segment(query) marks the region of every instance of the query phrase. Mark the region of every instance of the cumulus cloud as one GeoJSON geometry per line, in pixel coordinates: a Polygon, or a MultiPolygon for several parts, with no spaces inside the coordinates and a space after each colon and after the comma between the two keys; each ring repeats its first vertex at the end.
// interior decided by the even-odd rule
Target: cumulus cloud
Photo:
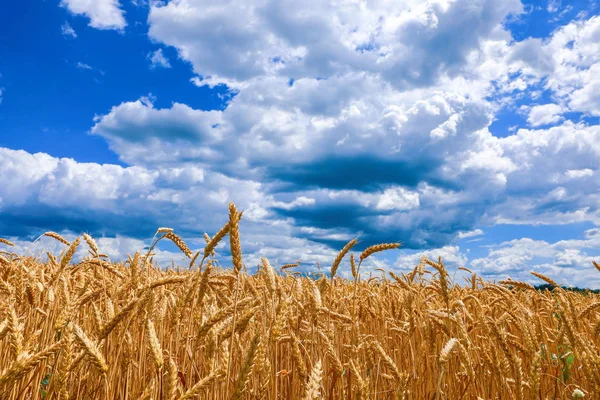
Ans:
{"type": "MultiPolygon", "coordinates": [[[[94,237],[101,253],[107,255],[109,259],[115,262],[119,262],[127,259],[128,255],[132,255],[137,251],[143,251],[146,246],[148,246],[150,238],[143,240],[125,237],[118,235],[114,237],[94,237]]],[[[56,256],[64,250],[66,246],[52,238],[45,236],[40,236],[35,242],[13,238],[12,241],[15,246],[10,249],[20,255],[33,255],[43,260],[47,259],[47,251],[56,256]]],[[[153,249],[152,253],[154,254],[153,261],[164,268],[171,267],[173,261],[177,265],[185,264],[185,256],[171,244],[165,241],[160,243],[153,249]]],[[[83,240],[72,259],[75,263],[90,255],[86,244],[83,240]]],[[[58,233],[66,239],[71,242],[77,238],[82,232],[75,233],[68,231],[63,231],[58,233]]]]}
{"type": "Polygon", "coordinates": [[[97,120],[91,132],[106,138],[114,150],[128,163],[143,166],[191,163],[238,178],[267,182],[264,189],[279,201],[272,206],[281,217],[293,218],[305,226],[320,226],[327,221],[332,227],[365,230],[369,243],[401,237],[412,246],[443,245],[460,229],[468,229],[484,212],[483,206],[451,211],[443,203],[446,199],[455,207],[473,202],[473,195],[481,200],[495,196],[506,184],[505,174],[514,168],[511,161],[503,158],[498,142],[485,128],[491,116],[484,103],[470,100],[450,93],[432,94],[430,99],[414,101],[409,96],[405,99],[394,91],[371,96],[361,91],[346,93],[337,84],[305,78],[293,84],[274,86],[272,81],[253,84],[236,96],[225,111],[199,111],[177,103],[167,109],[157,109],[146,99],[121,104],[97,120]],[[340,91],[337,102],[328,101],[329,111],[315,108],[313,90],[322,86],[340,91]],[[279,206],[291,188],[300,197],[315,199],[313,203],[299,207],[279,206]],[[357,211],[345,218],[333,210],[344,204],[357,211]],[[448,223],[453,227],[443,232],[433,231],[448,223]],[[446,131],[444,135],[433,133],[436,129],[446,131]],[[258,93],[263,97],[260,102],[255,101],[258,93]],[[478,193],[485,186],[487,194],[478,193]],[[337,144],[345,136],[346,142],[337,144]]]}
{"type": "MultiPolygon", "coordinates": [[[[182,0],[150,3],[148,36],[156,43],[176,49],[178,57],[191,65],[195,85],[225,85],[230,94],[220,110],[202,110],[177,102],[158,108],[152,96],[126,99],[95,117],[91,133],[106,139],[111,149],[130,167],[88,165],[40,154],[4,152],[2,156],[24,169],[23,184],[17,188],[7,177],[0,204],[11,219],[29,227],[57,227],[62,220],[76,227],[84,224],[81,215],[92,211],[102,216],[104,225],[140,240],[140,233],[160,225],[179,224],[192,237],[203,229],[216,231],[226,219],[226,201],[239,201],[249,225],[244,249],[250,261],[262,256],[296,259],[300,253],[325,262],[351,238],[361,234],[361,246],[401,240],[407,249],[432,249],[455,265],[467,263],[466,252],[451,243],[480,235],[483,224],[554,224],[584,222],[600,225],[599,126],[573,115],[596,116],[600,114],[598,37],[600,17],[571,21],[547,37],[516,41],[502,23],[523,11],[518,0],[370,2],[224,1],[182,0]],[[521,104],[528,124],[494,136],[489,127],[503,109],[518,111],[521,104]],[[131,227],[134,217],[142,222],[131,227]]],[[[523,241],[523,250],[491,252],[486,259],[472,261],[481,268],[496,261],[502,273],[537,263],[561,269],[589,259],[586,248],[523,241]]],[[[117,1],[97,2],[94,14],[80,2],[67,0],[90,18],[92,26],[123,29],[125,22],[117,1]],[[123,21],[100,24],[101,15],[118,15],[123,21]]],[[[148,55],[151,65],[165,67],[170,64],[160,49],[148,55]]],[[[410,265],[418,255],[410,254],[398,259],[398,265],[410,265]]]]}
{"type": "Polygon", "coordinates": [[[594,171],[588,168],[584,169],[567,170],[564,174],[570,179],[576,179],[585,177],[592,176],[594,175],[594,171]]]}
{"type": "MultiPolygon", "coordinates": [[[[402,5],[386,6],[376,3],[357,18],[350,4],[335,10],[318,2],[305,11],[303,3],[293,5],[307,13],[282,13],[279,5],[266,3],[259,7],[250,3],[225,16],[226,4],[206,6],[200,1],[190,0],[153,5],[149,18],[151,38],[177,49],[181,58],[189,61],[200,76],[196,83],[223,81],[236,90],[236,94],[223,111],[202,111],[177,103],[159,110],[147,99],[124,102],[97,118],[92,132],[105,138],[125,162],[139,166],[192,164],[236,178],[264,182],[263,190],[275,199],[265,208],[301,227],[363,233],[367,243],[402,239],[412,248],[442,247],[482,222],[549,223],[553,218],[564,222],[599,220],[593,194],[599,184],[591,179],[598,168],[595,139],[598,127],[562,121],[569,108],[552,103],[525,107],[532,130],[521,129],[505,138],[494,137],[488,129],[498,108],[487,96],[524,89],[559,71],[563,62],[549,51],[563,31],[559,30],[547,41],[530,39],[515,44],[500,24],[508,14],[521,12],[520,4],[489,2],[490,12],[484,19],[478,10],[460,2],[414,6],[410,12],[402,5]],[[422,69],[428,77],[414,75],[400,65],[409,46],[434,58],[422,69]],[[489,23],[474,30],[478,41],[453,41],[473,20],[482,18],[489,23]],[[452,55],[435,47],[441,34],[454,46],[452,55]],[[569,171],[591,170],[577,180],[569,171]],[[406,35],[410,29],[424,29],[422,35],[406,35]],[[585,184],[588,198],[575,195],[585,184]],[[219,25],[221,39],[208,30],[219,25]],[[236,15],[246,26],[232,26],[236,15]],[[331,40],[315,41],[314,32],[331,40]],[[335,23],[326,22],[322,15],[334,16],[335,23]],[[227,40],[217,47],[210,40],[227,40]],[[561,157],[562,163],[552,163],[552,157],[561,157]],[[319,46],[329,42],[327,53],[319,46]]],[[[320,239],[333,247],[343,243],[330,233],[320,239]]],[[[576,25],[582,32],[590,21],[576,25]]],[[[418,53],[410,60],[419,67],[418,53]]]]}
{"type": "Polygon", "coordinates": [[[523,106],[523,109],[528,112],[527,120],[530,125],[535,127],[543,125],[555,124],[562,120],[562,116],[563,108],[556,104],[546,104],[544,105],[538,105],[531,107],[523,106]]]}
{"type": "MultiPolygon", "coordinates": [[[[0,221],[0,231],[4,237],[14,237],[26,244],[45,231],[51,230],[71,235],[88,232],[98,238],[100,244],[105,243],[109,251],[116,259],[143,247],[143,241],[151,238],[159,226],[175,227],[194,249],[204,246],[203,232],[213,235],[228,220],[227,203],[233,200],[239,208],[244,210],[244,222],[241,230],[246,262],[249,267],[256,265],[265,253],[286,263],[304,255],[307,266],[333,259],[336,251],[308,238],[294,238],[294,225],[289,221],[276,218],[265,209],[275,200],[261,191],[261,185],[256,182],[233,179],[192,166],[152,169],[137,167],[124,167],[108,164],[80,163],[68,158],[56,158],[44,153],[32,153],[0,148],[0,211],[3,217],[0,221]]],[[[228,248],[223,245],[218,250],[221,256],[228,256],[228,248]]],[[[176,250],[171,250],[170,256],[178,254],[176,250]]]]}
{"type": "Polygon", "coordinates": [[[467,255],[462,252],[458,246],[445,246],[441,248],[429,250],[422,252],[406,255],[400,255],[395,262],[393,266],[401,270],[411,270],[415,268],[415,266],[419,264],[422,256],[424,256],[431,260],[436,261],[440,257],[441,257],[445,266],[454,269],[459,266],[463,266],[467,264],[468,260],[467,255]]]}
{"type": "Polygon", "coordinates": [[[587,20],[574,21],[558,30],[552,37],[547,46],[547,51],[553,55],[557,68],[548,78],[548,87],[559,96],[567,101],[571,110],[589,113],[596,116],[600,115],[600,96],[597,91],[600,86],[600,56],[597,51],[597,44],[600,37],[600,16],[595,16],[587,20]]]}
{"type": "Polygon", "coordinates": [[[556,105],[544,105],[534,111],[539,112],[539,117],[530,114],[531,125],[558,122],[558,115],[562,112],[569,111],[580,112],[595,116],[600,115],[600,97],[599,93],[600,83],[600,57],[597,50],[597,44],[600,37],[600,16],[594,16],[588,19],[581,18],[572,21],[553,32],[547,39],[531,38],[515,44],[507,53],[508,70],[523,80],[526,84],[523,88],[533,85],[540,85],[551,93],[561,104],[562,109],[558,109],[556,105]]]}
{"type": "Polygon", "coordinates": [[[85,0],[61,0],[61,5],[74,14],[79,15],[84,15],[90,19],[89,25],[94,28],[101,29],[111,29],[122,30],[127,25],[121,5],[118,0],[97,0],[93,1],[85,0]]]}
{"type": "Polygon", "coordinates": [[[509,51],[508,56],[508,63],[515,64],[525,75],[532,75],[539,78],[544,75],[552,73],[555,67],[555,62],[551,54],[547,52],[544,46],[544,42],[538,38],[529,38],[515,44],[509,51]]]}
{"type": "Polygon", "coordinates": [[[522,12],[522,6],[518,0],[505,1],[485,0],[475,6],[470,2],[461,0],[453,2],[440,1],[424,2],[417,1],[363,4],[348,2],[334,4],[322,1],[228,1],[217,3],[200,0],[185,0],[152,4],[149,17],[150,35],[153,39],[177,48],[181,57],[191,62],[196,73],[213,81],[221,81],[235,86],[252,78],[267,75],[284,75],[296,78],[329,76],[350,71],[371,71],[380,73],[399,88],[418,87],[436,82],[442,75],[457,75],[467,63],[472,52],[479,50],[482,40],[494,34],[497,27],[509,14],[522,12]]]}
{"type": "Polygon", "coordinates": [[[542,240],[535,240],[528,238],[523,238],[505,242],[491,248],[486,257],[471,260],[471,265],[487,277],[501,279],[509,276],[514,279],[524,280],[537,284],[543,283],[530,275],[529,271],[534,270],[548,275],[561,284],[583,287],[600,287],[600,277],[597,270],[592,265],[592,260],[600,258],[598,250],[600,243],[600,229],[594,228],[585,231],[583,239],[575,239],[563,240],[552,243],[542,240]]]}
{"type": "Polygon", "coordinates": [[[113,107],[110,113],[98,118],[92,132],[107,138],[113,147],[126,161],[134,164],[155,163],[170,163],[182,160],[200,162],[228,161],[213,166],[232,173],[260,175],[310,186],[354,189],[393,183],[415,185],[422,180],[443,181],[458,184],[459,176],[481,170],[493,175],[491,182],[502,179],[500,175],[511,169],[510,162],[503,161],[495,139],[484,129],[491,119],[491,112],[482,101],[475,101],[450,93],[437,93],[426,99],[416,101],[392,91],[376,93],[373,89],[384,88],[378,81],[361,83],[365,89],[355,88],[348,92],[340,85],[345,79],[339,81],[299,80],[291,86],[279,79],[253,84],[236,96],[224,111],[199,111],[178,103],[167,109],[156,109],[149,101],[142,99],[113,107]],[[339,179],[359,162],[363,167],[353,173],[353,179],[339,179]],[[486,158],[477,157],[471,150],[472,145],[486,153],[486,158]],[[321,174],[313,167],[320,165],[329,169],[330,174],[321,174]],[[319,94],[322,90],[330,91],[325,100],[319,94]],[[439,167],[447,161],[445,168],[439,167]]]}
{"type": "Polygon", "coordinates": [[[600,224],[600,209],[598,205],[600,186],[596,173],[600,168],[600,126],[596,125],[576,124],[566,120],[564,124],[546,129],[521,129],[515,134],[499,140],[506,156],[518,167],[507,176],[506,201],[494,207],[497,217],[495,222],[516,223],[560,224],[588,221],[600,224]]]}

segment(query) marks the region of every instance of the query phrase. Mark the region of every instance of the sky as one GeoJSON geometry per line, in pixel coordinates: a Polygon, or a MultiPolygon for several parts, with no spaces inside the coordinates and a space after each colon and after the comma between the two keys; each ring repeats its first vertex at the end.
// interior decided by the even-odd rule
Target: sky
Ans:
{"type": "MultiPolygon", "coordinates": [[[[358,236],[357,252],[376,243],[401,242],[402,248],[371,257],[362,272],[380,274],[377,267],[397,272],[409,272],[423,255],[441,259],[452,272],[461,265],[492,281],[509,277],[539,284],[528,272],[539,271],[566,285],[600,288],[600,275],[590,262],[600,259],[600,3],[596,0],[557,1],[481,0],[306,0],[170,0],[40,0],[33,2],[6,2],[0,15],[0,236],[14,241],[21,253],[63,250],[49,238],[33,241],[49,229],[72,239],[86,231],[96,238],[102,251],[117,261],[148,245],[158,227],[172,227],[194,250],[204,248],[203,232],[213,235],[228,221],[228,201],[245,210],[239,231],[247,269],[254,270],[262,256],[279,265],[300,260],[303,271],[326,270],[344,244],[358,236]]],[[[186,261],[173,245],[160,243],[156,259],[166,266],[186,261]]],[[[217,248],[221,265],[230,265],[226,240],[217,248]]],[[[337,273],[349,277],[348,259],[337,273]]]]}

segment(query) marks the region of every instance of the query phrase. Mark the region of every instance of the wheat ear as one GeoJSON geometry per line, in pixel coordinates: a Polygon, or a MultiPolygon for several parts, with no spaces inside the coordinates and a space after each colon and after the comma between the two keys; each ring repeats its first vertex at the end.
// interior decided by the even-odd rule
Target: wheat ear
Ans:
{"type": "Polygon", "coordinates": [[[45,236],[50,237],[68,246],[72,245],[71,244],[70,242],[56,232],[48,231],[49,232],[45,232],[42,236],[45,236]]]}
{"type": "Polygon", "coordinates": [[[336,274],[337,271],[341,262],[347,253],[357,244],[358,240],[357,238],[354,238],[344,246],[340,252],[339,252],[334,261],[331,268],[330,275],[331,279],[333,279],[336,274]]]}
{"type": "Polygon", "coordinates": [[[251,371],[254,365],[256,352],[259,342],[259,337],[257,333],[251,341],[246,354],[244,362],[242,365],[236,380],[235,389],[232,399],[237,400],[241,399],[247,387],[249,380],[251,371]]]}
{"type": "Polygon", "coordinates": [[[229,203],[229,218],[230,230],[229,234],[230,238],[230,244],[233,264],[234,268],[234,272],[237,274],[241,271],[242,267],[242,251],[240,242],[239,231],[239,226],[238,226],[241,216],[238,212],[234,204],[235,203],[229,203]]]}
{"type": "Polygon", "coordinates": [[[104,374],[108,371],[108,367],[105,359],[100,350],[94,342],[90,339],[87,336],[83,331],[77,324],[73,324],[73,329],[75,336],[77,340],[83,348],[85,354],[92,363],[98,370],[100,372],[104,374]]]}
{"type": "Polygon", "coordinates": [[[14,245],[13,243],[6,239],[2,238],[0,238],[0,243],[4,244],[10,247],[13,247],[14,245]]]}
{"type": "Polygon", "coordinates": [[[322,375],[323,373],[320,360],[317,360],[313,367],[307,385],[304,400],[313,400],[322,399],[321,395],[322,375]]]}
{"type": "Polygon", "coordinates": [[[146,321],[147,337],[149,348],[153,358],[155,364],[157,369],[161,369],[164,364],[164,360],[161,347],[160,342],[156,333],[154,324],[149,317],[146,321]]]}

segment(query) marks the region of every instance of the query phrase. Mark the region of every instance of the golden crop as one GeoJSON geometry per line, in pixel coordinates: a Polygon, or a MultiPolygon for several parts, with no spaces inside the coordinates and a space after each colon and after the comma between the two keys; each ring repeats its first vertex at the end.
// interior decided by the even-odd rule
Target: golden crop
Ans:
{"type": "MultiPolygon", "coordinates": [[[[557,287],[551,291],[536,291],[530,284],[508,280],[492,285],[473,274],[469,286],[455,285],[441,261],[424,259],[411,273],[360,280],[360,264],[373,253],[398,248],[395,243],[372,246],[345,265],[342,261],[356,243],[353,239],[332,262],[331,275],[316,280],[293,273],[294,263],[275,268],[262,258],[259,272],[249,276],[244,269],[238,227],[241,215],[231,203],[228,223],[212,238],[205,234],[207,247],[196,254],[169,228],[159,228],[157,240],[145,254],[138,252],[123,263],[109,262],[90,235],[82,235],[91,255],[76,264],[71,261],[82,239],[70,243],[55,232],[46,233],[66,246],[59,259],[50,254],[47,262],[3,251],[0,256],[0,400],[33,399],[473,399],[539,399],[600,398],[600,296],[571,292],[557,287]],[[191,260],[188,269],[162,270],[152,264],[152,248],[161,240],[172,240],[191,260]],[[230,240],[233,270],[225,270],[215,267],[214,247],[228,236],[230,240]],[[340,269],[351,269],[353,282],[335,276],[340,269]]],[[[11,243],[3,238],[0,243],[8,249],[11,243]]],[[[538,275],[548,283],[555,284],[550,278],[538,275]]]]}

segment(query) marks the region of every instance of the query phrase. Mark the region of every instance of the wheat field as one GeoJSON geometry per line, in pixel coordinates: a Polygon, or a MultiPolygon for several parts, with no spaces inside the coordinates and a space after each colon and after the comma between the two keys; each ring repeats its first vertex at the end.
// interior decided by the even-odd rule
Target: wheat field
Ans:
{"type": "Polygon", "coordinates": [[[8,239],[0,242],[0,399],[182,399],[543,399],[600,398],[600,297],[593,293],[574,293],[559,287],[550,277],[534,274],[555,288],[551,291],[536,290],[528,283],[506,280],[493,285],[472,273],[469,285],[454,284],[442,261],[423,258],[412,272],[399,276],[390,271],[378,278],[360,279],[360,264],[372,254],[397,248],[397,243],[372,246],[360,253],[351,253],[357,239],[347,244],[333,261],[328,276],[309,278],[294,271],[298,264],[273,266],[263,257],[258,273],[249,275],[244,267],[238,227],[242,214],[230,203],[229,220],[212,238],[205,234],[206,248],[195,253],[169,228],[159,228],[151,247],[120,263],[110,262],[87,233],[71,242],[51,231],[45,234],[65,244],[61,255],[48,254],[48,261],[11,253],[8,239]],[[191,261],[176,269],[160,269],[152,261],[152,251],[160,240],[172,240],[191,261]],[[230,243],[232,269],[222,269],[215,264],[214,249],[220,241],[230,243]],[[72,261],[77,248],[88,246],[90,255],[77,263],[72,261]],[[341,268],[352,271],[353,281],[336,276],[341,268]]]}

